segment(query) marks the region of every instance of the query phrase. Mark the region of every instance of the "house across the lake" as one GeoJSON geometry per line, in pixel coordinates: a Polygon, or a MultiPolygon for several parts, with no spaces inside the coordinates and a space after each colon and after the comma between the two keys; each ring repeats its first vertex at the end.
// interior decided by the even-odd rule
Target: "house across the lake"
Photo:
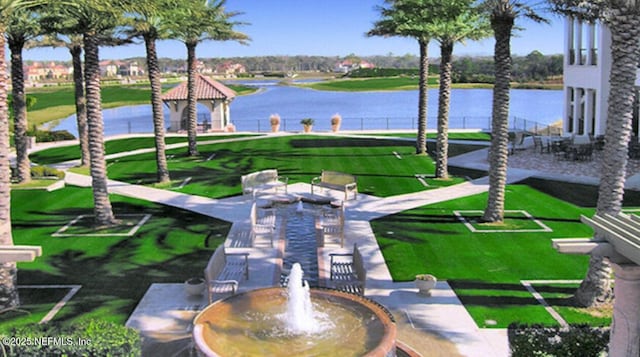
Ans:
{"type": "MultiPolygon", "coordinates": [[[[223,84],[200,74],[196,74],[196,95],[197,101],[200,107],[205,106],[209,113],[198,113],[198,131],[202,132],[221,131],[227,131],[232,129],[230,118],[230,103],[236,95],[235,91],[227,87],[223,84]]],[[[170,110],[170,126],[167,131],[176,132],[185,131],[188,129],[187,82],[183,82],[163,95],[162,99],[165,104],[170,110]]]]}
{"type": "MultiPolygon", "coordinates": [[[[610,49],[611,43],[611,34],[608,28],[600,22],[592,23],[586,22],[568,16],[565,21],[564,72],[564,83],[565,99],[563,127],[565,133],[579,135],[604,135],[606,129],[607,115],[607,104],[610,88],[609,79],[611,68],[612,58],[610,49]]],[[[633,122],[633,133],[638,136],[640,128],[639,124],[638,101],[638,87],[640,87],[640,70],[636,76],[636,101],[634,105],[633,122]]]]}

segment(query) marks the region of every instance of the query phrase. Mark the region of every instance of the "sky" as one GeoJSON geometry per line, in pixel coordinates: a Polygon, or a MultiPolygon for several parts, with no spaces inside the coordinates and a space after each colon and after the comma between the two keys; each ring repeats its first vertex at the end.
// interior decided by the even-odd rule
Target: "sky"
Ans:
{"type": "MultiPolygon", "coordinates": [[[[198,45],[196,52],[199,58],[222,57],[243,57],[277,55],[311,55],[343,57],[352,54],[363,56],[392,54],[399,56],[407,54],[419,55],[417,40],[406,38],[365,37],[365,33],[373,27],[373,23],[381,17],[376,7],[383,4],[383,0],[226,0],[226,10],[243,12],[234,19],[248,24],[236,27],[237,31],[247,34],[251,39],[248,45],[231,42],[207,41],[198,45]]],[[[511,44],[513,54],[524,55],[536,50],[548,55],[562,53],[563,41],[563,20],[555,14],[546,15],[551,24],[538,24],[529,20],[521,20],[515,24],[523,29],[516,32],[511,44]]],[[[100,59],[122,59],[145,56],[144,44],[134,44],[113,48],[100,48],[100,59]]],[[[453,55],[493,55],[494,40],[490,38],[482,41],[455,45],[453,55]]],[[[24,60],[49,60],[64,61],[71,60],[67,49],[40,48],[24,51],[24,60]]],[[[158,57],[186,59],[186,49],[183,43],[176,41],[159,41],[158,46],[158,57]]],[[[429,57],[439,57],[439,47],[433,40],[429,47],[429,57]]]]}

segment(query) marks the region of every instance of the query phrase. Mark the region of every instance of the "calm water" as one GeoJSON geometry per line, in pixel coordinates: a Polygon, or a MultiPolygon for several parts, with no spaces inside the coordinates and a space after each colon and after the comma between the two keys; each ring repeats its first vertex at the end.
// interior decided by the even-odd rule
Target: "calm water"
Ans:
{"type": "MultiPolygon", "coordinates": [[[[238,131],[270,131],[268,117],[273,113],[278,113],[282,117],[281,130],[301,131],[300,119],[310,117],[315,119],[314,130],[326,131],[330,129],[330,117],[337,112],[343,116],[342,130],[402,129],[416,129],[418,91],[362,92],[342,92],[320,91],[295,87],[280,86],[275,82],[265,81],[245,83],[259,87],[260,91],[254,94],[235,98],[231,105],[231,119],[238,131]]],[[[536,125],[549,124],[562,119],[563,93],[559,90],[511,90],[510,113],[513,126],[531,128],[536,125]]],[[[454,89],[451,96],[450,123],[451,128],[489,128],[491,112],[492,89],[454,89]]],[[[104,110],[105,132],[107,136],[126,133],[152,133],[151,105],[139,105],[104,110]]],[[[437,109],[437,89],[429,90],[428,117],[428,128],[435,128],[437,109]]],[[[61,121],[54,129],[68,129],[73,135],[77,133],[75,115],[61,121]]],[[[199,121],[207,119],[203,106],[199,108],[199,121]]],[[[165,110],[166,125],[168,126],[168,110],[165,110]]]]}

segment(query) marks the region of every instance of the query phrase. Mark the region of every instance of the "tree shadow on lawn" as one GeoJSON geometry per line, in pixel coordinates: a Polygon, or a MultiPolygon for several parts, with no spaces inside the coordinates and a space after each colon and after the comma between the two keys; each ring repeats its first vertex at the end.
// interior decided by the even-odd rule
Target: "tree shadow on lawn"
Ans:
{"type": "MultiPolygon", "coordinates": [[[[526,305],[541,305],[539,301],[534,298],[524,285],[520,284],[506,283],[492,283],[468,280],[453,280],[447,280],[447,281],[463,304],[490,307],[526,305]],[[491,294],[485,294],[477,293],[471,294],[469,290],[491,291],[491,294]],[[529,294],[525,297],[521,296],[508,296],[513,293],[522,294],[529,294]]],[[[552,306],[578,307],[575,303],[573,295],[576,289],[571,287],[563,287],[541,284],[537,284],[533,287],[538,293],[545,294],[564,294],[569,296],[561,297],[545,297],[545,301],[552,306]]]]}
{"type": "Polygon", "coordinates": [[[415,147],[415,141],[391,139],[362,138],[323,138],[321,139],[294,139],[290,140],[290,145],[295,148],[319,148],[342,147],[379,147],[402,146],[415,147]]]}
{"type": "MultiPolygon", "coordinates": [[[[402,212],[388,217],[384,217],[374,221],[379,222],[384,222],[386,225],[388,222],[430,224],[442,224],[461,223],[460,219],[458,216],[451,214],[427,214],[402,212]]],[[[533,216],[533,218],[544,222],[580,223],[581,223],[580,218],[546,217],[533,216]]],[[[477,221],[481,219],[483,215],[475,214],[465,214],[461,216],[468,221],[477,221]]],[[[504,217],[514,220],[531,220],[531,218],[521,215],[512,216],[507,212],[504,217]]]]}
{"type": "Polygon", "coordinates": [[[457,280],[446,280],[454,290],[461,301],[464,305],[471,305],[491,307],[513,305],[511,306],[526,305],[541,305],[527,290],[522,284],[504,283],[491,283],[478,281],[464,280],[457,280]],[[476,293],[472,294],[467,290],[491,291],[492,294],[484,293],[476,293]],[[515,293],[520,294],[524,293],[530,296],[508,296],[515,293]]]}
{"type": "Polygon", "coordinates": [[[19,281],[20,285],[31,284],[78,284],[83,286],[56,318],[60,320],[74,319],[85,313],[96,313],[111,320],[114,314],[122,315],[119,319],[124,323],[152,283],[180,283],[193,276],[200,276],[213,250],[207,249],[197,249],[192,252],[173,256],[165,260],[149,263],[141,263],[135,252],[141,238],[124,239],[111,247],[106,253],[96,257],[87,255],[81,251],[69,249],[48,258],[49,265],[54,268],[55,274],[41,271],[19,270],[19,281]]]}

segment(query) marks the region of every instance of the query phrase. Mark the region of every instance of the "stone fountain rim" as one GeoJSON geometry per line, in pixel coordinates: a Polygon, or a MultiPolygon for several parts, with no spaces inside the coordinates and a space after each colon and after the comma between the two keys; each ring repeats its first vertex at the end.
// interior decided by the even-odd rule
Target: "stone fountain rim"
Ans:
{"type": "MultiPolygon", "coordinates": [[[[395,319],[388,309],[381,304],[364,296],[334,289],[320,287],[320,288],[310,288],[311,296],[331,296],[357,302],[365,306],[375,313],[380,319],[384,327],[384,333],[377,346],[366,354],[364,357],[387,356],[389,351],[396,348],[396,332],[395,319]]],[[[207,356],[216,357],[222,357],[209,348],[204,339],[204,324],[198,322],[208,311],[211,308],[244,295],[265,295],[271,292],[286,293],[286,288],[278,287],[267,287],[239,293],[214,302],[205,307],[193,320],[194,326],[192,336],[198,351],[207,356]],[[206,346],[208,349],[201,348],[206,346]]]]}

